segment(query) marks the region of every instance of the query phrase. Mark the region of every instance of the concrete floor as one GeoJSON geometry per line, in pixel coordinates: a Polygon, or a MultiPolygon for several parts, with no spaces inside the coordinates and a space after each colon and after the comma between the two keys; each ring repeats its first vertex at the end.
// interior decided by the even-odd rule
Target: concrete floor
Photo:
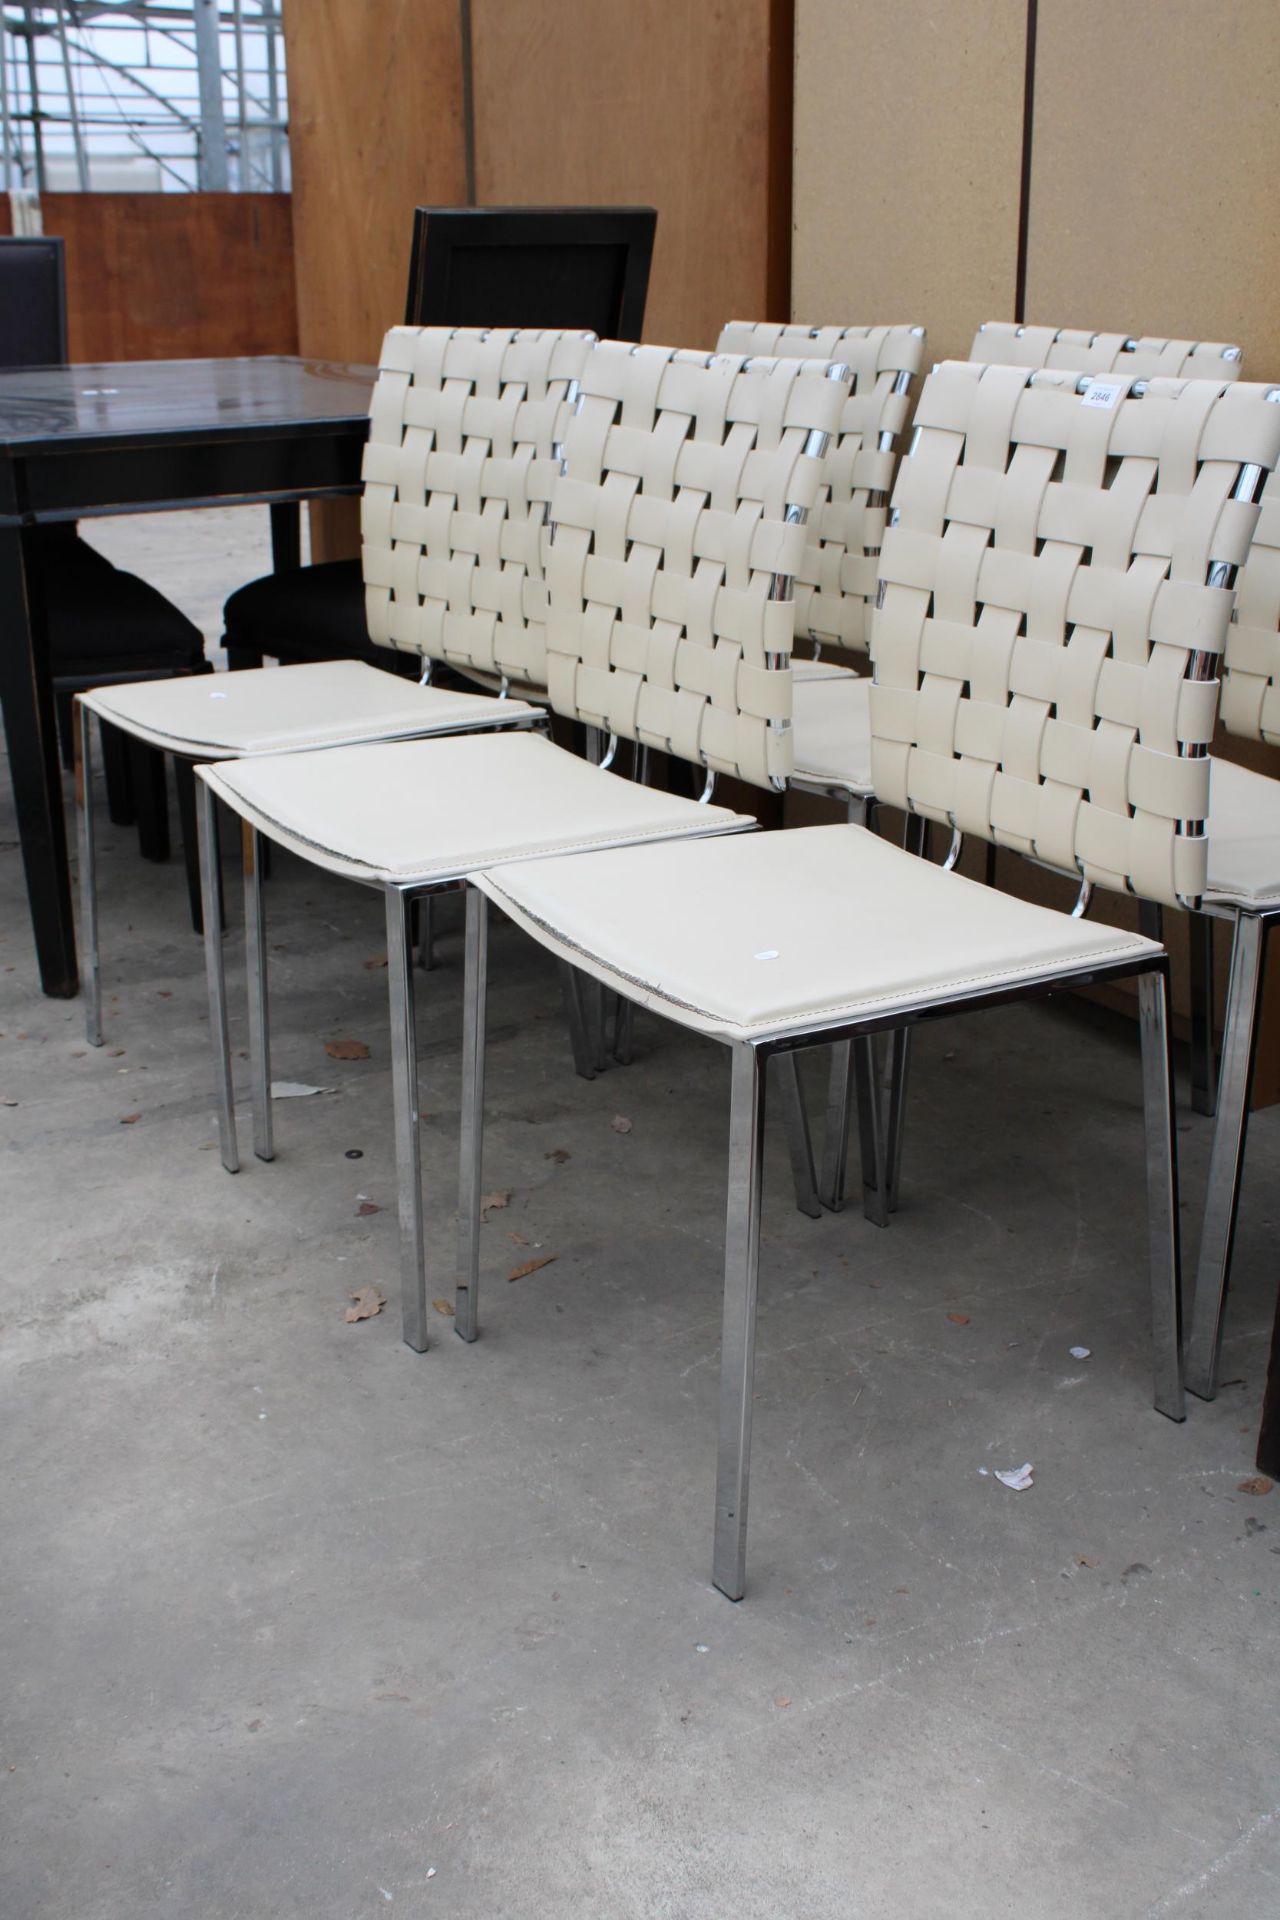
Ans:
{"type": "MultiPolygon", "coordinates": [[[[383,952],[379,899],[280,858],[269,887],[277,1074],[335,1090],[277,1106],[278,1160],[226,1176],[213,1144],[201,951],[186,922],[181,865],[144,866],[125,830],[103,832],[107,1047],[86,1050],[79,1009],[36,992],[8,780],[0,780],[0,1098],[4,1146],[3,1823],[0,1910],[8,1920],[343,1920],[385,1912],[464,1919],[1056,1919],[1104,1915],[1252,1920],[1280,1912],[1280,1771],[1276,1764],[1280,1495],[1247,1497],[1272,1301],[1280,1116],[1255,1122],[1220,1397],[1175,1428],[1148,1408],[1137,1045],[1122,1024],[1065,1004],[1003,1011],[925,1031],[916,1052],[903,1209],[888,1233],[851,1214],[811,1222],[792,1211],[782,1140],[769,1140],[748,1598],[735,1608],[709,1588],[728,1057],[641,1015],[635,1064],[585,1084],[572,1075],[547,960],[502,923],[492,940],[488,1187],[511,1192],[484,1228],[483,1339],[465,1348],[440,1313],[425,1357],[400,1343],[383,952]],[[345,1324],[347,1295],[371,1282],[390,1296],[376,1320],[345,1324]],[[1035,1487],[1014,1493],[979,1471],[1031,1460],[1035,1487]],[[364,1039],[368,1061],[332,1061],[325,1040],[364,1039]],[[511,1284],[510,1269],[545,1251],[555,1263],[511,1284]]],[[[462,937],[450,903],[436,972],[421,982],[421,1048],[433,1296],[449,1293],[462,937]]],[[[187,604],[211,608],[259,563],[232,521],[178,517],[99,531],[187,604]]],[[[1209,1126],[1186,1115],[1179,1139],[1193,1248],[1209,1126]]],[[[229,946],[241,1044],[239,940],[229,946]]]]}

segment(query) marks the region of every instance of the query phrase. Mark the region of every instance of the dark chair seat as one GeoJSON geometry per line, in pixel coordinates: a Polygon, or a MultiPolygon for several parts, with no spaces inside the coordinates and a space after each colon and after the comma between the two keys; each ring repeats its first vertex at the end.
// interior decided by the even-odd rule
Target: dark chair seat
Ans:
{"type": "Polygon", "coordinates": [[[368,639],[364,589],[359,559],[343,559],[274,572],[249,582],[229,596],[224,607],[224,641],[232,667],[261,664],[263,656],[291,663],[363,658],[386,666],[388,652],[368,639]]]}
{"type": "Polygon", "coordinates": [[[81,682],[97,673],[105,680],[118,674],[153,669],[158,673],[199,671],[204,663],[204,639],[198,628],[158,590],[137,576],[114,566],[72,530],[70,539],[34,543],[31,559],[46,616],[54,682],[81,682]]]}

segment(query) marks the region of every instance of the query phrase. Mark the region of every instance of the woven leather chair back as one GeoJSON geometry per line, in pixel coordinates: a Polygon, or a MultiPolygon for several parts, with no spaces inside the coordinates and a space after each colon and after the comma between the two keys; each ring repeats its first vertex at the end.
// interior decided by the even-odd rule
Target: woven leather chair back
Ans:
{"type": "Polygon", "coordinates": [[[808,524],[809,537],[794,589],[796,638],[865,658],[869,645],[869,615],[877,590],[877,564],[897,458],[896,442],[910,414],[912,382],[920,370],[925,350],[924,329],[908,326],[847,328],[732,322],[721,331],[717,352],[816,358],[849,366],[853,384],[825,462],[823,491],[808,524]]]}
{"type": "Polygon", "coordinates": [[[1224,343],[1128,336],[1121,334],[987,322],[977,332],[968,358],[974,363],[1068,370],[1097,375],[1117,372],[1135,380],[1157,377],[1207,378],[1221,382],[1237,380],[1242,368],[1241,348],[1224,343]]]}
{"type": "MultiPolygon", "coordinates": [[[[1260,514],[1250,550],[1237,582],[1234,613],[1226,637],[1220,716],[1226,729],[1237,736],[1280,746],[1280,475],[1273,474],[1264,487],[1260,514]]],[[[1271,390],[1280,402],[1280,388],[1271,390]]]]}
{"type": "Polygon", "coordinates": [[[1168,903],[1195,901],[1205,885],[1210,743],[1217,699],[1216,667],[1227,633],[1235,571],[1244,559],[1259,507],[1232,494],[1255,488],[1280,455],[1280,412],[1260,385],[1156,380],[1133,396],[1126,381],[1094,383],[1081,393],[1074,374],[947,362],[924,383],[912,450],[902,463],[881,559],[883,604],[873,619],[872,772],[878,797],[1117,890],[1168,903]]]}
{"type": "Polygon", "coordinates": [[[385,336],[372,403],[363,467],[362,560],[370,636],[376,642],[540,691],[546,687],[546,517],[557,466],[556,452],[569,416],[569,396],[595,339],[592,333],[506,329],[400,328],[385,336]]]}
{"type": "Polygon", "coordinates": [[[599,728],[766,787],[784,785],[792,770],[790,655],[795,621],[789,586],[803,560],[805,519],[818,502],[826,441],[837,429],[849,382],[815,361],[763,360],[602,343],[583,369],[581,399],[566,436],[564,473],[555,488],[547,572],[551,609],[548,633],[549,690],[556,710],[599,728]]]}

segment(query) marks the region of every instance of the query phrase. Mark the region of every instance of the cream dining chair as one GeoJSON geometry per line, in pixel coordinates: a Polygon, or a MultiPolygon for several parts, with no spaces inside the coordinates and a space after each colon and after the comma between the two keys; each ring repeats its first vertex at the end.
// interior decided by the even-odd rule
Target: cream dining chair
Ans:
{"type": "MultiPolygon", "coordinates": [[[[1242,364],[1242,350],[1235,345],[988,321],[976,329],[968,357],[971,363],[1072,371],[1095,376],[1212,378],[1220,383],[1237,380],[1242,364]]],[[[848,1045],[834,1048],[829,1080],[820,1187],[823,1204],[840,1211],[845,1201],[852,1092],[856,1085],[862,1147],[863,1207],[867,1219],[882,1227],[898,1206],[909,1044],[904,1032],[896,1037],[891,1050],[887,1116],[878,1115],[872,1103],[872,1082],[866,1065],[848,1045]]],[[[1212,1112],[1212,948],[1210,923],[1200,915],[1191,914],[1191,983],[1193,1014],[1192,1099],[1198,1110],[1212,1112]]],[[[870,746],[865,689],[860,695],[846,690],[845,701],[862,700],[862,707],[849,715],[859,729],[857,747],[849,751],[855,765],[869,764],[870,746]]],[[[924,819],[908,821],[909,843],[919,851],[926,847],[924,819]]],[[[995,884],[995,843],[987,844],[986,880],[995,884]]],[[[1156,910],[1148,906],[1143,930],[1158,937],[1156,910]]]]}
{"type": "MultiPolygon", "coordinates": [[[[877,566],[902,433],[910,414],[913,384],[925,355],[925,330],[920,326],[834,327],[731,322],[720,332],[719,351],[802,354],[818,353],[849,365],[854,383],[826,457],[821,501],[810,519],[803,563],[795,588],[797,650],[793,663],[794,789],[839,801],[850,821],[867,825],[874,798],[871,784],[868,653],[869,622],[877,591],[877,566]]],[[[886,1149],[873,1047],[868,1041],[840,1048],[824,1135],[824,1159],[813,1197],[837,1211],[844,1204],[852,1089],[856,1087],[864,1213],[877,1224],[887,1225],[886,1149]]],[[[803,1164],[808,1145],[808,1119],[795,1061],[788,1062],[789,1131],[799,1204],[807,1212],[803,1164]]],[[[913,845],[919,845],[919,821],[908,826],[913,845]]]]}
{"type": "MultiPolygon", "coordinates": [[[[470,548],[447,561],[432,558],[444,509],[423,496],[419,539],[431,573],[428,619],[387,616],[393,567],[408,565],[406,543],[395,556],[390,539],[364,541],[363,565],[372,639],[391,653],[409,654],[423,671],[418,683],[361,661],[334,661],[108,686],[78,695],[81,936],[88,1039],[96,1046],[103,1041],[95,827],[92,804],[91,715],[178,760],[194,764],[355,743],[534,725],[540,711],[524,702],[426,685],[433,661],[492,673],[503,687],[510,632],[526,630],[541,586],[540,564],[528,552],[536,544],[554,470],[553,449],[569,393],[595,336],[587,332],[397,328],[388,335],[373,393],[363,467],[366,481],[384,470],[392,447],[407,479],[447,440],[465,393],[484,414],[485,445],[494,473],[470,548]]],[[[245,869],[251,944],[260,941],[260,875],[245,869]]],[[[459,443],[452,455],[460,477],[481,458],[477,439],[469,456],[459,443]]],[[[216,862],[216,834],[211,832],[206,853],[216,862]]]]}
{"type": "MultiPolygon", "coordinates": [[[[1208,828],[1208,877],[1203,911],[1233,923],[1233,943],[1225,1013],[1221,1070],[1187,1356],[1187,1384],[1199,1396],[1211,1400],[1215,1392],[1243,1166],[1270,934],[1280,916],[1280,781],[1215,756],[1212,763],[1208,828]]],[[[1234,615],[1227,636],[1219,715],[1226,730],[1235,736],[1280,747],[1280,482],[1274,474],[1263,490],[1260,516],[1250,552],[1237,584],[1234,615]]],[[[1280,386],[1267,393],[1280,414],[1280,386]]]]}
{"type": "MultiPolygon", "coordinates": [[[[775,791],[790,774],[791,580],[803,554],[805,518],[817,499],[827,438],[836,428],[849,379],[842,365],[698,354],[605,342],[587,357],[564,447],[565,472],[555,485],[569,522],[546,545],[548,579],[558,586],[551,620],[526,619],[523,660],[509,654],[505,671],[545,679],[554,711],[611,736],[658,748],[705,770],[703,802],[667,795],[583,761],[536,734],[368,746],[206,765],[200,769],[202,829],[207,833],[216,797],[248,823],[252,857],[262,834],[318,867],[374,887],[385,895],[399,1193],[403,1337],[419,1351],[428,1344],[414,1000],[406,945],[410,902],[438,891],[465,888],[475,870],[559,854],[742,831],[755,821],[709,803],[717,771],[775,791]],[[608,607],[590,592],[603,579],[614,591],[608,607]]],[[[451,497],[474,442],[487,432],[488,401],[455,394],[449,438],[411,461],[391,439],[371,452],[365,495],[365,540],[391,549],[375,592],[388,598],[370,628],[415,632],[425,594],[441,593],[450,568],[462,565],[489,506],[451,497]],[[438,575],[420,552],[434,530],[432,552],[460,551],[438,575]]],[[[248,963],[255,1134],[270,1149],[267,1091],[271,1074],[262,941],[248,963]]],[[[208,946],[224,1161],[236,1161],[220,944],[208,946]]],[[[483,995],[487,963],[485,898],[468,891],[465,1004],[483,995]]],[[[505,464],[476,455],[468,492],[493,468],[504,500],[513,482],[505,464]]],[[[469,1127],[476,1061],[464,1059],[464,1124],[469,1127]]],[[[478,1195],[463,1187],[463,1220],[473,1221],[478,1195]]],[[[464,1299],[456,1330],[471,1337],[464,1299]]],[[[405,341],[410,368],[419,343],[405,341]]]]}
{"type": "MultiPolygon", "coordinates": [[[[926,381],[881,556],[882,599],[873,621],[872,765],[877,798],[961,833],[973,832],[1077,878],[1082,909],[1095,885],[1175,904],[1204,893],[1214,666],[1227,631],[1233,574],[1249,546],[1257,475],[1280,458],[1280,416],[1261,388],[1192,381],[1078,381],[1073,374],[947,363],[926,381]]],[[[1155,1407],[1175,1420],[1183,1416],[1173,1085],[1167,1019],[1167,955],[1153,940],[1020,901],[918,858],[853,825],[514,865],[476,875],[475,884],[541,943],[648,1008],[727,1043],[733,1062],[713,1583],[733,1599],[744,1591],[766,1060],[770,1055],[1126,975],[1139,979],[1155,1407]]],[[[467,1145],[469,1192],[480,1190],[480,1122],[467,1145]]],[[[473,999],[466,1059],[481,1050],[483,1006],[473,999]]],[[[551,510],[561,525],[586,512],[558,489],[551,510]]],[[[458,1275],[474,1318],[477,1277],[473,1263],[458,1275]]],[[[612,581],[597,582],[606,620],[612,581]]]]}

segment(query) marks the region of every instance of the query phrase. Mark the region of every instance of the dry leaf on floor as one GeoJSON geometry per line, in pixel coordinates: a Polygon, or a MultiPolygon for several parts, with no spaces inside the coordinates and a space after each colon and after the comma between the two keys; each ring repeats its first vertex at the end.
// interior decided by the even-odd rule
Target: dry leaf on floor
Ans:
{"type": "Polygon", "coordinates": [[[513,1282],[527,1276],[553,1262],[558,1256],[554,1253],[529,1260],[519,1265],[508,1274],[508,1281],[513,1282]]]}
{"type": "Polygon", "coordinates": [[[341,1039],[326,1042],[324,1049],[327,1056],[336,1060],[363,1060],[370,1058],[368,1045],[362,1041],[354,1039],[341,1039]]]}
{"type": "Polygon", "coordinates": [[[357,1212],[358,1217],[365,1217],[380,1213],[383,1209],[379,1204],[366,1201],[359,1205],[357,1212]]]}
{"type": "Polygon", "coordinates": [[[134,1112],[120,1118],[120,1124],[126,1126],[135,1124],[141,1117],[141,1112],[134,1112]]]}
{"type": "Polygon", "coordinates": [[[1081,1554],[1076,1556],[1076,1564],[1083,1568],[1094,1569],[1100,1564],[1096,1558],[1081,1554]]]}
{"type": "Polygon", "coordinates": [[[1257,1475],[1246,1479],[1238,1484],[1237,1491],[1254,1496],[1263,1496],[1271,1492],[1274,1482],[1265,1475],[1257,1475]]]}
{"type": "Polygon", "coordinates": [[[436,1300],[432,1303],[435,1310],[442,1315],[451,1317],[455,1315],[454,1305],[446,1299],[441,1298],[436,1300]]]}
{"type": "Polygon", "coordinates": [[[122,1057],[126,1054],[126,1049],[121,1047],[109,1050],[108,1057],[117,1058],[122,1057]]]}
{"type": "Polygon", "coordinates": [[[377,1315],[386,1303],[386,1297],[376,1288],[366,1286],[349,1296],[353,1304],[345,1309],[344,1320],[348,1323],[354,1323],[377,1315]]]}
{"type": "Polygon", "coordinates": [[[571,1158],[570,1151],[562,1147],[558,1147],[545,1153],[544,1158],[558,1164],[563,1164],[571,1158]]]}
{"type": "Polygon", "coordinates": [[[783,1709],[789,1707],[792,1703],[790,1697],[782,1695],[776,1695],[773,1700],[774,1708],[783,1709]]]}
{"type": "Polygon", "coordinates": [[[374,970],[386,968],[389,962],[386,955],[368,958],[362,963],[365,970],[374,970]]]}
{"type": "Polygon", "coordinates": [[[970,1324],[970,1316],[964,1314],[949,1312],[946,1316],[949,1322],[959,1325],[966,1325],[970,1324]]]}
{"type": "Polygon", "coordinates": [[[480,1201],[480,1216],[482,1221],[487,1220],[489,1213],[506,1207],[511,1196],[511,1190],[498,1190],[482,1195],[480,1201]]]}
{"type": "Polygon", "coordinates": [[[0,1101],[0,1106],[14,1108],[18,1107],[19,1103],[16,1099],[8,1098],[2,1098],[0,1101]]]}
{"type": "Polygon", "coordinates": [[[511,1230],[508,1237],[516,1244],[521,1245],[529,1245],[528,1238],[523,1232],[517,1230],[511,1230]]]}
{"type": "Polygon", "coordinates": [[[616,1115],[610,1122],[611,1130],[621,1134],[629,1133],[632,1129],[632,1121],[621,1115],[616,1115]]]}

